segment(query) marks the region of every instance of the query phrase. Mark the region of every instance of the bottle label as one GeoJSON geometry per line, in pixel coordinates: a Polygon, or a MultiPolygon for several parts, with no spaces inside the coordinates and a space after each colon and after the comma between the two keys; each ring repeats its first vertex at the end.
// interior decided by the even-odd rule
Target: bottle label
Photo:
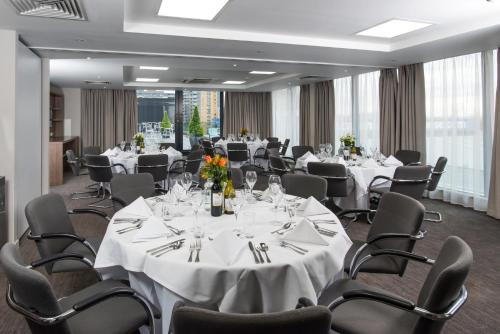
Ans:
{"type": "Polygon", "coordinates": [[[212,193],[212,205],[215,206],[222,206],[222,197],[223,199],[222,193],[212,193]]]}
{"type": "Polygon", "coordinates": [[[233,211],[230,199],[228,198],[226,198],[224,202],[225,210],[229,212],[232,212],[233,211]]]}

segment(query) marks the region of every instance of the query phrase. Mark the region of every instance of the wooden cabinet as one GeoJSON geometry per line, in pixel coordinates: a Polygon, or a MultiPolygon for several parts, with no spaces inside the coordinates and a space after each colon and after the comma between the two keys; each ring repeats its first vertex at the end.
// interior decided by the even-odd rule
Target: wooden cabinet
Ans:
{"type": "Polygon", "coordinates": [[[50,95],[50,138],[64,137],[64,96],[52,93],[50,95]]]}

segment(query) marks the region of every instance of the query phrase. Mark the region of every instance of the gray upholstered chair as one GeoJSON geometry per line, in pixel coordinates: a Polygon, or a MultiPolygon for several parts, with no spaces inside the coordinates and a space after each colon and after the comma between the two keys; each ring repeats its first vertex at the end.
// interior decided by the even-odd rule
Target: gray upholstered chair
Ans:
{"type": "Polygon", "coordinates": [[[58,299],[46,277],[34,269],[42,265],[46,266],[57,260],[57,257],[35,261],[27,267],[23,262],[19,253],[18,247],[11,243],[7,243],[0,251],[0,258],[8,283],[6,303],[15,311],[23,316],[29,325],[31,333],[38,334],[58,333],[56,334],[97,333],[118,334],[133,333],[143,326],[150,326],[150,333],[154,333],[154,318],[161,318],[160,312],[143,297],[132,289],[120,282],[112,280],[101,281],[71,295],[58,299]]]}
{"type": "Polygon", "coordinates": [[[312,175],[288,174],[282,175],[282,183],[288,195],[298,196],[304,198],[308,198],[311,196],[315,197],[319,201],[324,202],[327,198],[327,181],[323,178],[318,176],[312,175]]]}
{"type": "Polygon", "coordinates": [[[265,139],[269,142],[279,142],[279,138],[277,137],[268,137],[265,139]]]}
{"type": "Polygon", "coordinates": [[[163,188],[166,188],[166,183],[168,178],[168,174],[169,164],[168,162],[169,158],[167,154],[148,154],[146,155],[139,155],[138,159],[137,168],[137,173],[148,173],[152,175],[155,183],[163,182],[163,188]]]}
{"type": "Polygon", "coordinates": [[[82,162],[80,158],[76,157],[76,156],[73,150],[66,150],[65,154],[67,163],[70,165],[72,171],[74,176],[85,175],[89,173],[86,169],[82,168],[82,162]]]}
{"type": "Polygon", "coordinates": [[[244,177],[243,172],[241,169],[237,168],[230,168],[231,174],[231,178],[233,182],[233,188],[236,189],[240,189],[244,187],[244,177]]]}
{"type": "Polygon", "coordinates": [[[141,196],[147,198],[162,194],[167,191],[156,187],[153,176],[149,173],[138,173],[140,174],[117,175],[112,179],[110,184],[112,196],[111,199],[123,207],[130,204],[141,196]]]}
{"type": "Polygon", "coordinates": [[[399,150],[394,154],[395,158],[402,162],[405,166],[412,164],[419,164],[420,162],[421,153],[419,151],[409,150],[399,150]]]}
{"type": "Polygon", "coordinates": [[[295,161],[299,158],[303,156],[305,153],[310,152],[314,154],[314,150],[312,146],[304,145],[300,146],[293,146],[292,148],[292,152],[293,158],[295,161]]]}
{"type": "Polygon", "coordinates": [[[349,193],[348,190],[349,186],[354,187],[353,177],[349,176],[346,168],[343,164],[328,163],[314,162],[310,162],[307,166],[308,173],[312,175],[316,175],[326,179],[328,183],[327,196],[330,200],[331,199],[342,197],[347,197],[349,193]]]}
{"type": "Polygon", "coordinates": [[[185,306],[178,302],[173,309],[171,329],[174,334],[197,334],[201,333],[208,334],[281,334],[329,334],[331,323],[331,315],[327,308],[323,306],[317,306],[305,307],[294,310],[282,312],[263,314],[234,314],[224,313],[198,308],[185,306]]]}
{"type": "Polygon", "coordinates": [[[280,153],[281,156],[285,156],[287,152],[289,144],[290,144],[290,140],[288,137],[284,142],[281,148],[280,153]]]}
{"type": "MultiPolygon", "coordinates": [[[[352,214],[374,213],[374,217],[369,231],[366,240],[352,240],[353,244],[348,251],[344,259],[344,268],[346,273],[351,273],[353,265],[357,260],[376,250],[387,249],[391,249],[411,252],[414,247],[415,241],[423,238],[423,234],[420,231],[424,216],[425,209],[419,201],[404,195],[396,193],[388,192],[382,196],[377,210],[364,210],[360,209],[348,210],[344,210],[336,215],[340,218],[352,214]]],[[[404,275],[407,263],[405,260],[380,257],[375,261],[371,261],[359,269],[364,272],[404,275]]]]}
{"type": "Polygon", "coordinates": [[[83,148],[83,156],[90,155],[99,155],[101,152],[102,154],[102,149],[98,146],[87,146],[83,148]]]}
{"type": "Polygon", "coordinates": [[[233,162],[248,164],[250,160],[250,152],[246,143],[228,143],[227,146],[227,155],[229,162],[230,166],[233,162]]]}
{"type": "MultiPolygon", "coordinates": [[[[431,177],[426,189],[427,191],[431,192],[436,190],[442,175],[445,173],[445,169],[447,162],[447,157],[439,157],[436,163],[431,172],[431,177]]],[[[437,219],[426,218],[425,221],[437,223],[441,223],[443,221],[441,213],[436,211],[428,211],[427,209],[426,213],[428,214],[435,215],[437,219]]]]}
{"type": "Polygon", "coordinates": [[[467,297],[467,291],[464,285],[473,261],[473,255],[469,246],[460,238],[453,236],[446,239],[436,260],[403,251],[389,250],[374,251],[368,256],[360,260],[359,265],[363,262],[366,264],[381,257],[391,257],[414,261],[432,266],[422,286],[416,304],[408,300],[386,291],[368,286],[353,279],[343,279],[335,282],[323,292],[318,301],[319,305],[327,305],[332,312],[332,329],[338,333],[367,334],[403,333],[416,334],[436,334],[440,333],[446,321],[452,318],[466,301],[467,297]]]}
{"type": "Polygon", "coordinates": [[[34,199],[27,204],[25,210],[25,214],[29,225],[30,231],[27,238],[35,241],[37,248],[42,259],[54,256],[61,256],[58,260],[49,263],[44,267],[49,274],[63,272],[68,272],[84,270],[88,270],[88,264],[92,265],[95,259],[96,253],[100,244],[100,240],[94,239],[87,240],[76,234],[70,219],[70,214],[94,214],[103,218],[104,220],[109,221],[109,217],[103,212],[93,209],[75,209],[68,212],[61,196],[57,194],[47,194],[34,199]],[[70,254],[77,254],[83,258],[75,258],[68,255],[70,254]]]}
{"type": "Polygon", "coordinates": [[[269,160],[270,156],[275,156],[279,157],[279,150],[281,146],[281,142],[275,141],[277,142],[269,142],[265,148],[263,147],[259,147],[255,152],[253,159],[254,164],[264,168],[269,167],[269,160]],[[262,164],[262,160],[263,162],[265,164],[262,164]]]}
{"type": "Polygon", "coordinates": [[[431,172],[431,166],[402,166],[396,168],[393,178],[381,175],[375,177],[368,186],[369,200],[372,207],[376,207],[378,203],[380,196],[390,191],[400,193],[418,200],[421,199],[427,186],[431,172]],[[376,184],[381,180],[391,181],[389,186],[386,182],[380,186],[376,184]]]}

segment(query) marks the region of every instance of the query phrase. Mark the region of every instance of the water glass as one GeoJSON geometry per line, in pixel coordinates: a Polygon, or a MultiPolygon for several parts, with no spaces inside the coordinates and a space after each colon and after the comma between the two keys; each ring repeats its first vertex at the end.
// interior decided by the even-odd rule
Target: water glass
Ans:
{"type": "Polygon", "coordinates": [[[245,237],[250,239],[254,237],[254,235],[252,232],[253,227],[255,224],[255,217],[256,215],[254,211],[246,211],[242,213],[243,224],[242,227],[243,228],[241,234],[245,237]]]}
{"type": "Polygon", "coordinates": [[[250,188],[251,197],[250,202],[254,204],[255,200],[253,197],[253,189],[257,181],[257,173],[254,171],[247,171],[245,175],[246,183],[250,188]]]}

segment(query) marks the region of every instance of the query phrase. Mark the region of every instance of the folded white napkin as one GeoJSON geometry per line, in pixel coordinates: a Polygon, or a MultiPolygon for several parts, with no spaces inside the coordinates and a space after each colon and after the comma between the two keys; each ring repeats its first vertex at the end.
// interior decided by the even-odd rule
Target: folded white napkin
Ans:
{"type": "Polygon", "coordinates": [[[170,155],[177,155],[181,154],[180,152],[173,148],[174,147],[169,146],[166,151],[167,154],[170,155]]]}
{"type": "Polygon", "coordinates": [[[134,154],[130,152],[123,152],[119,153],[118,157],[124,159],[129,159],[134,157],[134,154]]]}
{"type": "Polygon", "coordinates": [[[323,245],[325,246],[330,245],[316,230],[311,223],[308,222],[304,219],[298,223],[293,230],[283,235],[282,239],[287,241],[294,242],[301,242],[319,245],[323,245]]]}
{"type": "Polygon", "coordinates": [[[101,154],[101,155],[106,156],[111,156],[112,152],[112,151],[111,149],[107,149],[106,151],[101,154]]]}
{"type": "Polygon", "coordinates": [[[311,196],[298,207],[298,211],[302,211],[302,215],[305,217],[312,215],[330,214],[332,212],[329,210],[315,198],[311,196]]]}
{"type": "Polygon", "coordinates": [[[220,139],[214,144],[220,146],[224,146],[226,145],[226,141],[222,139],[220,139]]]}
{"type": "Polygon", "coordinates": [[[302,156],[298,159],[300,160],[304,163],[301,164],[306,167],[309,162],[320,162],[320,161],[315,155],[308,151],[302,156]]]}
{"type": "Polygon", "coordinates": [[[365,168],[378,168],[379,166],[377,162],[372,158],[370,158],[363,162],[363,164],[361,166],[365,168]]]}
{"type": "Polygon", "coordinates": [[[122,218],[147,218],[153,215],[153,213],[143,197],[141,196],[133,202],[127,206],[118,211],[115,216],[122,218]]]}
{"type": "Polygon", "coordinates": [[[211,244],[214,250],[220,258],[226,265],[230,265],[234,263],[237,259],[241,252],[244,248],[246,244],[245,240],[239,238],[230,230],[225,230],[217,235],[213,240],[211,244]]]}
{"type": "Polygon", "coordinates": [[[186,192],[182,186],[182,185],[177,182],[176,181],[174,185],[172,188],[171,192],[177,196],[180,194],[180,200],[184,200],[188,197],[187,196],[186,192]]]}
{"type": "Polygon", "coordinates": [[[143,224],[134,237],[133,236],[132,242],[142,242],[163,237],[170,237],[174,235],[163,223],[160,218],[154,216],[150,216],[143,224]]]}
{"type": "Polygon", "coordinates": [[[384,165],[389,166],[403,166],[403,163],[392,155],[391,155],[384,161],[384,165]]]}
{"type": "Polygon", "coordinates": [[[270,142],[266,139],[262,140],[261,144],[265,147],[267,147],[267,144],[270,142]]]}

